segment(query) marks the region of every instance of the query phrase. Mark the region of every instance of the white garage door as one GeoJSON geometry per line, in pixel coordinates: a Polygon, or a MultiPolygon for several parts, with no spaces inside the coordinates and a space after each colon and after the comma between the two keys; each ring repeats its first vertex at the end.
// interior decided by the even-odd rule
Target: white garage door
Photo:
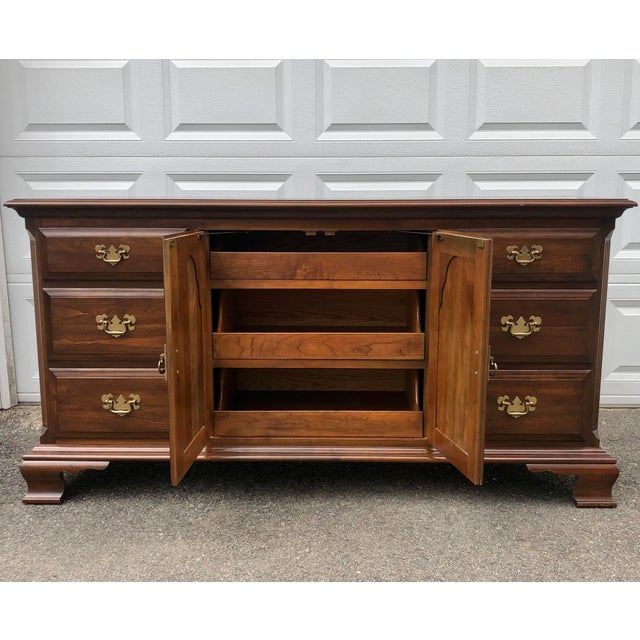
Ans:
{"type": "MultiPolygon", "coordinates": [[[[0,62],[0,198],[37,197],[115,197],[326,198],[628,197],[640,201],[640,61],[610,60],[433,60],[228,60],[180,61],[5,60],[0,62]]],[[[640,210],[631,210],[619,223],[613,240],[601,402],[607,405],[640,405],[640,210]]],[[[12,210],[1,209],[7,284],[0,299],[5,331],[0,347],[10,365],[0,368],[0,388],[4,407],[10,402],[14,361],[18,401],[38,401],[39,395],[28,238],[22,221],[12,210]]]]}

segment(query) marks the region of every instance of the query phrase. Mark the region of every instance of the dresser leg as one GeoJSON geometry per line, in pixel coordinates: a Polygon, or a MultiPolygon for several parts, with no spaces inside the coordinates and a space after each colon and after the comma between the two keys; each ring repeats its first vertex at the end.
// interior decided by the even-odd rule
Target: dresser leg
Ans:
{"type": "Polygon", "coordinates": [[[561,475],[574,475],[573,496],[576,506],[581,507],[617,507],[612,495],[612,488],[619,475],[619,469],[615,463],[609,464],[528,464],[527,468],[533,472],[549,471],[561,475]]]}
{"type": "Polygon", "coordinates": [[[85,469],[102,470],[106,469],[109,463],[108,461],[76,461],[24,460],[20,466],[20,471],[27,484],[27,492],[22,501],[26,504],[59,504],[62,500],[65,484],[63,475],[64,471],[73,475],[85,469]]]}

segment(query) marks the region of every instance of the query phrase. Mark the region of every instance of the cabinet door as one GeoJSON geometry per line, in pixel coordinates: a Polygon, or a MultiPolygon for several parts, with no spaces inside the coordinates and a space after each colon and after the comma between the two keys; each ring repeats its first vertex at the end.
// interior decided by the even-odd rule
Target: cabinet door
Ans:
{"type": "Polygon", "coordinates": [[[189,232],[166,237],[163,241],[165,298],[167,327],[166,366],[169,396],[170,446],[171,480],[174,485],[178,484],[203,449],[211,432],[213,392],[211,344],[211,301],[208,265],[209,253],[206,233],[189,232]]]}
{"type": "Polygon", "coordinates": [[[475,484],[482,483],[483,467],[485,407],[485,392],[489,366],[489,349],[488,345],[492,252],[491,240],[472,236],[440,231],[433,234],[430,245],[427,302],[428,329],[428,374],[426,378],[427,402],[425,406],[427,435],[432,444],[456,467],[475,484]]]}

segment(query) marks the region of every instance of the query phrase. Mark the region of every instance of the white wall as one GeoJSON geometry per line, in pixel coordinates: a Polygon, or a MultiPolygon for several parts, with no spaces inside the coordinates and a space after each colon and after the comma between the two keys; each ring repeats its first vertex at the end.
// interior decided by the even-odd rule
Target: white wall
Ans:
{"type": "MultiPolygon", "coordinates": [[[[627,197],[640,201],[640,61],[605,60],[470,60],[302,60],[180,61],[0,60],[0,195],[3,201],[18,197],[421,198],[536,197],[627,197]]],[[[618,224],[613,243],[601,401],[608,405],[640,405],[640,209],[628,212],[618,224]]],[[[28,241],[23,221],[4,207],[1,216],[18,400],[39,400],[28,241]]],[[[11,377],[0,366],[0,392],[6,405],[11,377]]]]}

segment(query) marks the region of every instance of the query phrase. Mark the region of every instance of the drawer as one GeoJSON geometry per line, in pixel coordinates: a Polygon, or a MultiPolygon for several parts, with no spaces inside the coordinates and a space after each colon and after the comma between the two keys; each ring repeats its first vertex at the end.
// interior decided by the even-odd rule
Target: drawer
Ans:
{"type": "Polygon", "coordinates": [[[420,377],[416,370],[317,370],[221,369],[219,382],[220,396],[217,400],[213,418],[213,435],[225,437],[418,437],[423,436],[423,413],[420,409],[420,377]]]}
{"type": "Polygon", "coordinates": [[[542,231],[527,230],[521,231],[503,231],[481,230],[493,239],[493,281],[516,281],[533,279],[543,281],[582,280],[597,280],[601,257],[600,230],[542,231]]]}
{"type": "Polygon", "coordinates": [[[167,384],[163,376],[153,369],[94,370],[78,369],[51,369],[49,373],[52,402],[55,406],[55,439],[83,439],[102,438],[111,440],[125,439],[168,438],[168,403],[167,384]]]}
{"type": "Polygon", "coordinates": [[[426,253],[422,252],[242,252],[211,252],[211,274],[213,288],[340,288],[417,289],[426,287],[426,253]]]}
{"type": "Polygon", "coordinates": [[[145,362],[148,367],[156,362],[165,342],[165,316],[163,289],[81,289],[45,288],[43,297],[46,319],[50,326],[49,339],[49,352],[53,358],[87,359],[89,366],[100,366],[107,362],[117,366],[136,360],[145,362]]]}
{"type": "Polygon", "coordinates": [[[421,438],[423,433],[423,413],[419,411],[345,411],[337,410],[325,411],[300,410],[296,411],[214,411],[214,435],[225,437],[354,437],[364,438],[397,437],[421,438]]]}
{"type": "Polygon", "coordinates": [[[595,359],[595,329],[597,318],[597,291],[585,290],[493,290],[491,300],[490,323],[490,342],[492,353],[498,363],[586,363],[595,359]]]}
{"type": "Polygon", "coordinates": [[[588,423],[593,391],[590,371],[501,371],[490,378],[487,386],[486,425],[486,440],[559,440],[572,441],[583,440],[591,429],[588,423]]]}
{"type": "Polygon", "coordinates": [[[369,359],[380,360],[411,360],[424,361],[425,354],[424,333],[360,333],[334,332],[312,333],[299,332],[295,333],[213,333],[213,353],[215,360],[231,359],[248,360],[250,367],[252,359],[295,359],[314,360],[318,359],[333,360],[347,359],[365,361],[369,359]]]}
{"type": "Polygon", "coordinates": [[[173,228],[135,229],[125,228],[118,229],[110,228],[41,228],[43,259],[43,278],[52,278],[95,279],[100,280],[162,279],[163,267],[162,237],[181,230],[173,228]]]}

